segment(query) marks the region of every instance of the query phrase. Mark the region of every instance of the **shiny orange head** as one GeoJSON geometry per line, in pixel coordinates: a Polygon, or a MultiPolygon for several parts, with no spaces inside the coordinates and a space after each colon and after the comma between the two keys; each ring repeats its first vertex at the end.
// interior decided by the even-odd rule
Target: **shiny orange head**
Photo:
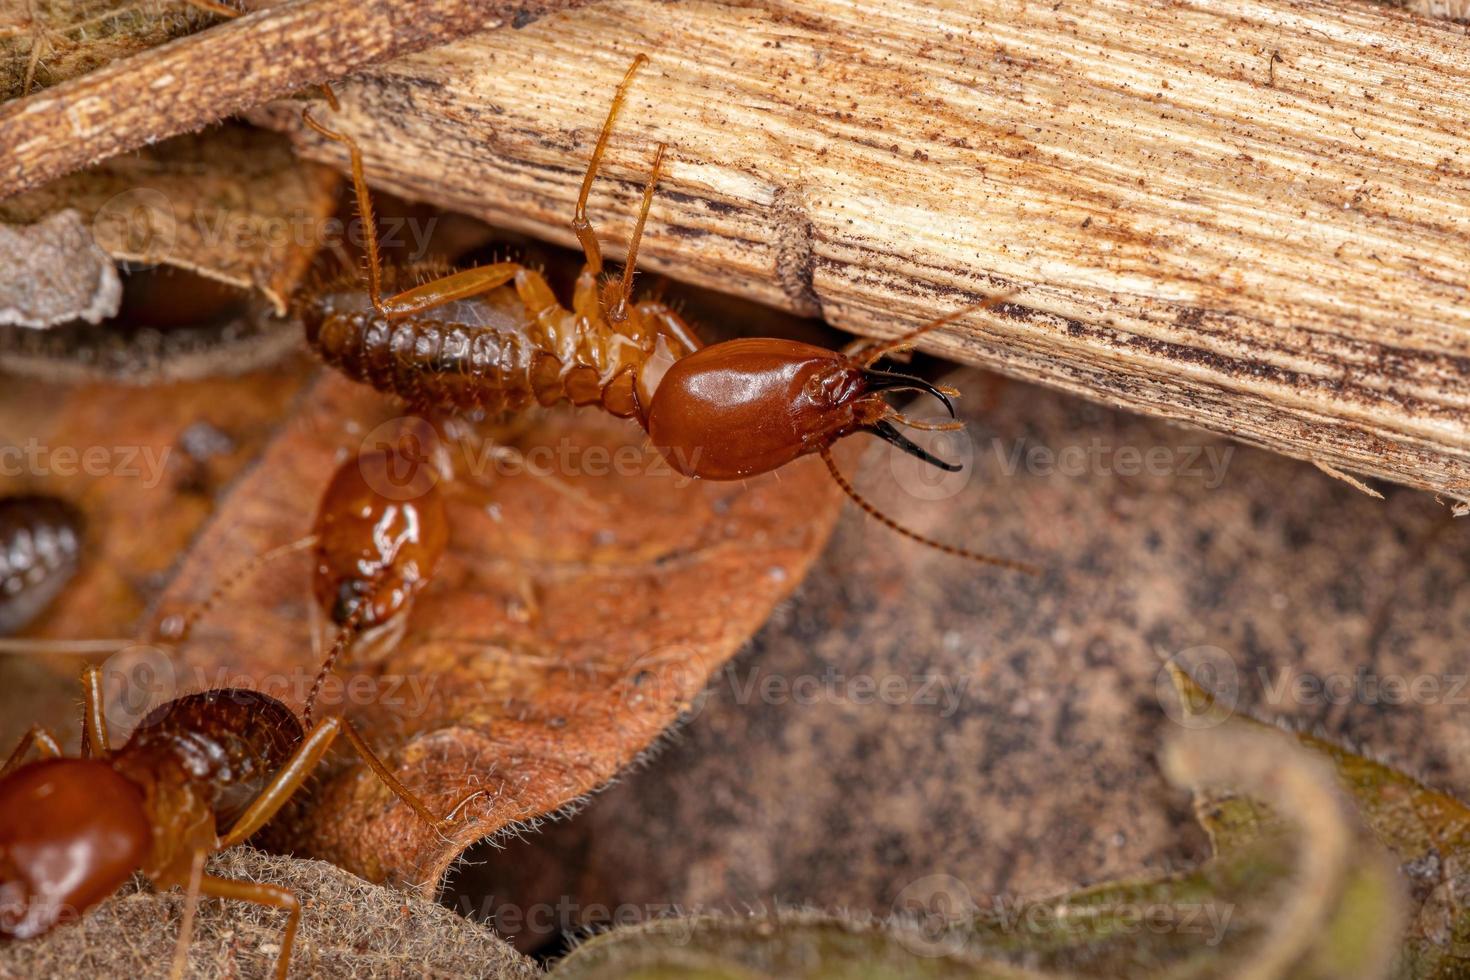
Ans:
{"type": "Polygon", "coordinates": [[[40,935],[64,920],[76,918],[113,893],[139,868],[148,853],[151,837],[141,789],[102,761],[77,759],[48,759],[27,764],[0,780],[0,937],[22,939],[40,935]]]}
{"type": "Polygon", "coordinates": [[[407,457],[394,448],[360,454],[338,468],[322,497],[316,522],[317,546],[313,588],[317,601],[339,626],[353,619],[357,628],[367,629],[382,624],[403,611],[416,593],[429,581],[448,544],[448,526],[444,503],[427,460],[407,457]]]}
{"type": "Polygon", "coordinates": [[[886,418],[893,412],[880,393],[885,390],[910,389],[927,391],[944,401],[953,416],[953,406],[945,394],[922,379],[872,369],[843,354],[799,342],[769,338],[733,340],[704,348],[672,363],[658,383],[643,419],[651,438],[672,467],[684,476],[716,480],[741,479],[774,470],[797,458],[823,449],[838,439],[858,431],[872,432],[923,460],[947,470],[957,469],[908,440],[886,418]]]}

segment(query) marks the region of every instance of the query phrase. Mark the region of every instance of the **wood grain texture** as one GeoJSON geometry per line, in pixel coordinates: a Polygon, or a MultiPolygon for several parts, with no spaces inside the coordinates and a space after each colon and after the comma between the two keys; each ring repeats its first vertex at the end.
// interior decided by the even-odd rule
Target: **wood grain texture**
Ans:
{"type": "Polygon", "coordinates": [[[231,114],[378,61],[479,30],[521,23],[581,0],[429,0],[408,4],[379,0],[288,0],[278,5],[173,41],[0,107],[0,198],[25,190],[118,153],[211,123],[231,114]]]}
{"type": "MultiPolygon", "coordinates": [[[[1017,291],[1010,305],[932,336],[928,346],[958,358],[1351,471],[1462,496],[1470,485],[1470,141],[1470,45],[1461,26],[1375,5],[1315,0],[1254,0],[1237,4],[1120,0],[1056,5],[964,0],[751,0],[747,3],[622,1],[554,15],[522,31],[483,34],[397,61],[349,85],[339,124],[364,142],[374,184],[565,242],[577,184],[616,81],[635,51],[652,55],[615,137],[591,213],[614,255],[628,230],[655,141],[672,145],[642,255],[653,269],[807,313],[859,332],[887,335],[1002,288],[1017,291]]],[[[258,117],[284,129],[298,128],[296,108],[277,107],[258,117]]],[[[342,163],[340,148],[305,140],[307,155],[342,163]]]]}

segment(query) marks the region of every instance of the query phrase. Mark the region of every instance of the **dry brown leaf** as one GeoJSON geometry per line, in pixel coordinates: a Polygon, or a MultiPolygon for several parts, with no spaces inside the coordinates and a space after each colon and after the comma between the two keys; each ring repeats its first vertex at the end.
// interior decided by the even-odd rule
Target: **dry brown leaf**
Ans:
{"type": "MultiPolygon", "coordinates": [[[[304,377],[299,361],[273,371],[234,378],[139,388],[120,384],[60,385],[10,378],[0,381],[0,493],[37,492],[62,496],[80,505],[88,523],[87,542],[78,575],[29,633],[32,637],[91,638],[129,636],[144,608],[214,506],[216,495],[252,460],[292,400],[304,377]]],[[[50,660],[53,668],[74,678],[81,665],[71,657],[50,660]]]]}
{"type": "MultiPolygon", "coordinates": [[[[479,447],[454,452],[460,475],[448,488],[451,550],[409,616],[403,641],[376,655],[360,650],[321,702],[327,712],[343,711],[362,726],[401,779],[439,813],[479,789],[449,840],[420,822],[354,760],[323,780],[304,825],[276,828],[275,843],[330,860],[374,881],[393,880],[431,890],[465,846],[504,827],[555,811],[607,782],[653,743],[701,691],[709,674],[738,648],[799,581],[827,538],[842,499],[818,461],[807,460],[749,484],[686,483],[670,474],[637,426],[595,413],[553,412],[527,422],[509,441],[556,475],[490,474],[476,484],[479,447]]],[[[336,464],[383,436],[394,412],[380,395],[330,374],[322,379],[255,468],[238,483],[181,568],[161,605],[160,616],[189,607],[250,558],[309,533],[320,493],[336,464]]],[[[310,596],[307,554],[299,553],[265,570],[202,621],[171,661],[144,647],[118,656],[116,677],[129,677],[134,664],[174,664],[171,689],[153,691],[159,700],[183,690],[228,685],[258,687],[299,708],[319,664],[311,640],[318,618],[310,596]]]]}
{"type": "Polygon", "coordinates": [[[67,208],[83,213],[86,233],[114,260],[171,265],[239,287],[263,291],[279,315],[285,313],[291,292],[330,232],[328,222],[336,208],[337,177],[326,167],[297,160],[284,139],[242,126],[230,126],[169,140],[138,154],[122,157],[0,202],[0,219],[11,224],[31,224],[67,208]]]}

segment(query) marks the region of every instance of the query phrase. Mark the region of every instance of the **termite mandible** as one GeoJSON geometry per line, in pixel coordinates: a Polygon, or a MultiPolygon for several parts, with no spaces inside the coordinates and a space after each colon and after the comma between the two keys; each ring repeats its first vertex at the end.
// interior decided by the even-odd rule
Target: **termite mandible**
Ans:
{"type": "Polygon", "coordinates": [[[586,257],[568,309],[562,307],[541,273],[510,261],[491,263],[420,281],[428,270],[381,264],[373,208],[360,148],[354,139],[302,113],[307,127],[347,148],[358,210],[365,225],[366,277],[352,274],[307,291],[296,303],[308,344],[325,363],[357,381],[401,398],[417,412],[513,412],[538,405],[599,406],[616,417],[637,419],[672,468],[687,477],[730,481],[763,474],[805,455],[818,453],[842,490],[873,518],[909,539],[969,560],[1033,574],[1035,566],[944,544],[901,526],[864,499],[841,473],[830,451],[835,441],[858,432],[872,433],[931,465],[958,470],[909,440],[894,423],[939,429],[905,419],[883,398],[885,391],[920,390],[940,398],[953,417],[950,393],[920,378],[873,368],[880,357],[911,346],[920,335],[967,314],[1005,302],[1001,295],[952,313],[890,341],[849,354],[778,338],[737,339],[705,347],[674,310],[660,301],[631,298],[638,248],[668,145],[658,143],[620,278],[604,278],[600,245],[585,211],[589,194],[615,121],[635,75],[649,60],[639,53],[620,82],[585,173],[571,225],[586,257]]]}

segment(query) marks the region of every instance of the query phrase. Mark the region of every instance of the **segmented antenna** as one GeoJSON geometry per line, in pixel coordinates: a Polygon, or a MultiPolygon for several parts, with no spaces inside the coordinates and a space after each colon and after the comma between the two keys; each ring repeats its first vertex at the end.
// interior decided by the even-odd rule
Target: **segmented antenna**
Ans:
{"type": "Polygon", "coordinates": [[[818,451],[830,474],[842,490],[869,516],[900,535],[944,553],[974,562],[1003,568],[1031,575],[1039,575],[1042,571],[1038,566],[1015,560],[988,555],[941,542],[923,535],[900,524],[879,510],[856,490],[840,471],[829,448],[823,447],[818,451]]]}

